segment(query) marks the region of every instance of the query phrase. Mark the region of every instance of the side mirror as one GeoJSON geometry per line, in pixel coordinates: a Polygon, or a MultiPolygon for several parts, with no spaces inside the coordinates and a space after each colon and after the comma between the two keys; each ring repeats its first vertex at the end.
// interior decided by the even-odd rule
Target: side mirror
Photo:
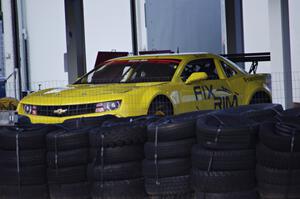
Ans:
{"type": "Polygon", "coordinates": [[[185,84],[190,85],[188,84],[192,84],[198,82],[202,80],[204,80],[208,79],[208,75],[204,72],[194,72],[194,74],[193,72],[187,80],[186,80],[185,84]]]}

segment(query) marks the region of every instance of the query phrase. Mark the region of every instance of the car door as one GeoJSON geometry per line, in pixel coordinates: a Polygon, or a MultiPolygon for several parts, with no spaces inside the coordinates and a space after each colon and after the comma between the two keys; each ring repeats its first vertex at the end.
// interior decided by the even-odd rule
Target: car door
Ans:
{"type": "Polygon", "coordinates": [[[206,80],[201,80],[195,83],[189,85],[185,85],[184,89],[182,91],[182,101],[185,102],[185,107],[193,107],[194,110],[205,110],[222,109],[237,105],[233,101],[233,94],[230,90],[230,88],[227,83],[226,79],[223,78],[224,76],[222,69],[217,65],[217,61],[213,58],[203,58],[201,59],[197,59],[190,62],[186,65],[181,74],[181,78],[184,83],[189,78],[192,73],[197,72],[205,72],[208,77],[206,80]],[[188,101],[186,100],[187,96],[190,96],[188,101]]]}

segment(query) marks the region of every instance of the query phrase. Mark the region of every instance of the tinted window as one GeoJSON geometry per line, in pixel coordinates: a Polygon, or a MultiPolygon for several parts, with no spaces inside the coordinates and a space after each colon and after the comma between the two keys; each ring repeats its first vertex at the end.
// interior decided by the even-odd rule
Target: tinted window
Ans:
{"type": "Polygon", "coordinates": [[[195,60],[187,64],[184,69],[181,75],[182,80],[185,81],[187,80],[192,73],[197,72],[204,72],[208,75],[208,79],[210,80],[214,80],[219,79],[219,77],[214,63],[213,59],[198,59],[200,60],[195,60]]]}
{"type": "Polygon", "coordinates": [[[171,81],[172,78],[181,60],[169,59],[150,59],[148,60],[122,60],[112,61],[105,64],[93,70],[75,83],[78,84],[89,84],[112,83],[127,83],[146,82],[150,82],[171,81]]]}
{"type": "Polygon", "coordinates": [[[229,78],[237,74],[237,72],[227,64],[225,62],[221,61],[220,60],[221,64],[221,65],[227,77],[229,78]]]}

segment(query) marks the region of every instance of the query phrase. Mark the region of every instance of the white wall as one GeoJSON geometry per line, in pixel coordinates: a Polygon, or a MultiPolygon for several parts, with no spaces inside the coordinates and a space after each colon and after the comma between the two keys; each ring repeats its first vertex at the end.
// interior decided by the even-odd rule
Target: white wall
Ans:
{"type": "MultiPolygon", "coordinates": [[[[246,53],[263,52],[270,52],[269,28],[269,21],[268,4],[268,0],[243,0],[243,7],[244,29],[244,47],[246,53]]],[[[258,68],[258,72],[270,73],[271,69],[270,63],[259,63],[258,68]]],[[[252,64],[247,64],[247,72],[249,68],[249,66],[252,64]]]]}
{"type": "Polygon", "coordinates": [[[87,70],[93,69],[95,63],[96,57],[98,51],[109,51],[114,50],[132,52],[131,37],[131,31],[130,8],[130,0],[84,0],[85,33],[86,48],[87,70]]]}
{"type": "Polygon", "coordinates": [[[292,76],[293,80],[294,98],[296,102],[300,103],[300,61],[299,57],[300,53],[300,11],[299,13],[300,7],[300,1],[298,0],[290,0],[289,2],[290,16],[290,34],[291,44],[292,68],[293,72],[292,76]]]}
{"type": "Polygon", "coordinates": [[[66,84],[67,74],[64,70],[64,54],[66,51],[65,19],[64,8],[64,1],[60,0],[26,0],[25,8],[26,10],[27,27],[29,46],[29,58],[30,82],[32,82],[33,89],[37,90],[38,84],[42,84],[42,88],[52,86],[58,86],[66,84]]]}

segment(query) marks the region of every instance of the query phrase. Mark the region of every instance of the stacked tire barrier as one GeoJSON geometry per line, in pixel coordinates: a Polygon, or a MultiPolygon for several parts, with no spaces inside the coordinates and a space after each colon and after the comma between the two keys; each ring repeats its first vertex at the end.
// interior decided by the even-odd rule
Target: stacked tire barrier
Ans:
{"type": "Polygon", "coordinates": [[[198,112],[189,115],[185,114],[179,116],[167,117],[148,125],[147,134],[148,140],[144,147],[146,158],[143,163],[143,170],[145,181],[146,192],[153,198],[192,198],[192,190],[190,185],[191,153],[191,147],[196,143],[195,134],[195,122],[198,116],[206,112],[198,112]]]}
{"type": "Polygon", "coordinates": [[[46,150],[45,137],[50,128],[42,125],[32,125],[25,127],[1,127],[0,130],[0,198],[7,199],[48,199],[49,196],[48,191],[46,173],[46,150]]]}
{"type": "Polygon", "coordinates": [[[250,105],[241,106],[237,107],[218,111],[218,114],[225,115],[230,115],[241,116],[258,123],[262,123],[268,121],[275,121],[277,116],[281,114],[283,110],[282,105],[278,104],[252,104],[250,105]]]}
{"type": "Polygon", "coordinates": [[[213,113],[201,117],[197,122],[197,140],[198,144],[193,147],[192,154],[192,162],[193,166],[191,174],[192,182],[192,186],[196,193],[196,199],[241,199],[257,199],[257,194],[255,188],[255,152],[256,138],[258,130],[258,125],[254,122],[249,121],[244,117],[232,115],[227,115],[226,117],[213,113]]]}
{"type": "Polygon", "coordinates": [[[128,119],[118,119],[104,123],[103,127],[92,129],[89,136],[90,138],[90,163],[88,167],[88,176],[91,188],[91,194],[93,199],[113,199],[117,198],[130,199],[141,199],[146,197],[144,186],[144,179],[142,173],[142,161],[144,158],[143,148],[146,138],[146,124],[152,119],[144,121],[140,118],[136,120],[128,117],[128,119]]]}
{"type": "Polygon", "coordinates": [[[258,163],[256,173],[257,171],[258,188],[262,199],[293,199],[300,198],[300,140],[299,136],[300,130],[300,108],[296,109],[292,109],[285,111],[277,117],[277,122],[271,122],[262,124],[260,130],[260,142],[257,148],[257,161],[258,163]]]}
{"type": "Polygon", "coordinates": [[[57,126],[58,129],[48,134],[46,139],[47,145],[47,163],[48,167],[47,172],[49,188],[50,198],[53,199],[89,199],[90,197],[89,187],[87,182],[86,167],[88,162],[89,148],[89,130],[93,127],[101,125],[104,119],[102,116],[97,118],[86,118],[70,120],[66,121],[64,124],[57,126]]]}

